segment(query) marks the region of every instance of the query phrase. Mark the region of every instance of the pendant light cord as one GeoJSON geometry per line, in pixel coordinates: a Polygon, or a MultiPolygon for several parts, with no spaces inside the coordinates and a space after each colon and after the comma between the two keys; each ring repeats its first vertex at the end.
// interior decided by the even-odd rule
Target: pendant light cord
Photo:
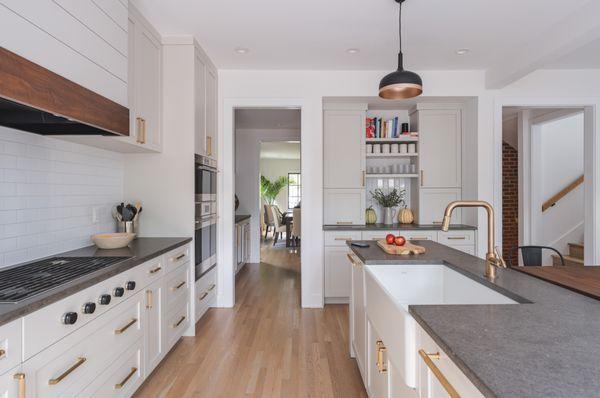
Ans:
{"type": "Polygon", "coordinates": [[[398,30],[399,36],[399,51],[401,54],[402,50],[402,35],[401,30],[402,12],[402,1],[400,1],[399,4],[399,32],[398,30]]]}

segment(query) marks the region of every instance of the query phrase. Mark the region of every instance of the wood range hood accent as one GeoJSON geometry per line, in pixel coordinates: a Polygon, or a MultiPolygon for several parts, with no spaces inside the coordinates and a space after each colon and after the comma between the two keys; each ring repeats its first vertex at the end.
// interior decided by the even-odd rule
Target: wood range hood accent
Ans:
{"type": "Polygon", "coordinates": [[[0,125],[43,135],[106,135],[129,136],[129,109],[67,79],[0,46],[0,125]]]}

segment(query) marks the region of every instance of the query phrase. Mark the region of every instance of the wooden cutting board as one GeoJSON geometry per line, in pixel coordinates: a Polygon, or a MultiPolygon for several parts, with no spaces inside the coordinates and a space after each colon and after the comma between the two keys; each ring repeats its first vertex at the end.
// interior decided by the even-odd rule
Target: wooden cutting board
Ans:
{"type": "Polygon", "coordinates": [[[424,247],[413,244],[408,241],[402,246],[397,246],[393,244],[387,244],[386,239],[382,239],[377,241],[377,245],[388,254],[398,255],[422,254],[426,251],[424,247]]]}

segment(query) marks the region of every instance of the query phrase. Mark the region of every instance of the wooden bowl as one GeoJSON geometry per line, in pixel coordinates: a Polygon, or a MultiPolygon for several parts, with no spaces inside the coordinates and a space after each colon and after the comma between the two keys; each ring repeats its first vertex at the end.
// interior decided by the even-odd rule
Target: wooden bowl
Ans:
{"type": "Polygon", "coordinates": [[[105,233],[103,234],[96,234],[91,237],[91,239],[96,246],[101,249],[116,249],[125,247],[135,238],[136,234],[132,233],[105,233]]]}

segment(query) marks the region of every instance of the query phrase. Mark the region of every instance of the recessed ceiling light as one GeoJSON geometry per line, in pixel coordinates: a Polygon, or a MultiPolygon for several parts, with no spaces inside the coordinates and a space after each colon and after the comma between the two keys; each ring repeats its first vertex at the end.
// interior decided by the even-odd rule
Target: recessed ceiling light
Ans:
{"type": "Polygon", "coordinates": [[[456,50],[456,54],[459,55],[465,55],[471,51],[467,48],[464,48],[456,50]]]}
{"type": "Polygon", "coordinates": [[[354,54],[359,53],[360,50],[355,48],[349,48],[351,49],[347,49],[346,52],[350,54],[354,54]]]}
{"type": "Polygon", "coordinates": [[[245,54],[249,52],[250,50],[248,48],[238,47],[237,49],[236,47],[234,51],[239,54],[245,54]]]}

